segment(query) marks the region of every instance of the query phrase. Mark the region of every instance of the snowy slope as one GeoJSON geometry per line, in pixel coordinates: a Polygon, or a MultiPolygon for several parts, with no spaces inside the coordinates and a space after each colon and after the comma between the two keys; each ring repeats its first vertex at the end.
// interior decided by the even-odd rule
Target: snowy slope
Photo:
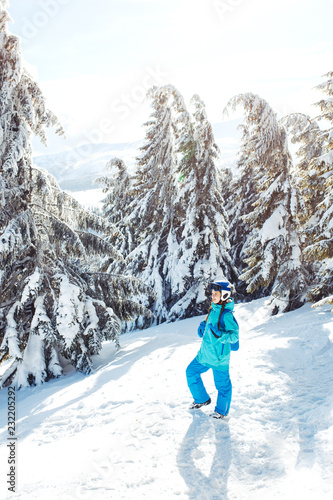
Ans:
{"type": "MultiPolygon", "coordinates": [[[[187,408],[192,399],[186,386],[185,368],[196,354],[200,344],[196,331],[200,317],[129,333],[122,337],[122,348],[116,354],[113,343],[105,343],[101,356],[95,358],[95,373],[88,377],[73,373],[39,387],[17,392],[18,428],[18,474],[19,494],[6,494],[5,481],[7,451],[4,444],[7,437],[7,390],[0,391],[1,425],[1,498],[73,500],[78,499],[153,499],[238,500],[332,498],[333,480],[332,354],[333,324],[330,308],[312,309],[308,304],[296,311],[273,317],[268,317],[264,299],[235,306],[241,329],[241,349],[232,355],[231,374],[234,391],[229,423],[212,419],[209,415],[214,406],[191,412],[187,408]]],[[[203,377],[211,396],[215,399],[212,375],[209,371],[203,377]]]]}

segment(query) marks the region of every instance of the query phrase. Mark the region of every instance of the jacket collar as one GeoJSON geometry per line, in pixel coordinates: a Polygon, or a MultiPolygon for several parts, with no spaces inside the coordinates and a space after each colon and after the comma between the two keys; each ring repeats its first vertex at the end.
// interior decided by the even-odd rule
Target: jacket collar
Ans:
{"type": "MultiPolygon", "coordinates": [[[[227,310],[232,311],[234,308],[234,300],[232,299],[228,299],[228,301],[226,302],[224,310],[227,310]]],[[[212,310],[216,311],[220,311],[222,304],[216,304],[212,302],[211,305],[212,310]]]]}

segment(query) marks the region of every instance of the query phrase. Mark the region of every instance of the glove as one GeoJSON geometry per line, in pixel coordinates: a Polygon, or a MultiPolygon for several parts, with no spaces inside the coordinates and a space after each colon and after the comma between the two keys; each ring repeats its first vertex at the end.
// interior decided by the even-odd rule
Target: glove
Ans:
{"type": "Polygon", "coordinates": [[[220,331],[217,327],[218,326],[214,326],[210,323],[209,322],[208,326],[215,337],[218,338],[221,336],[221,332],[220,331]]]}
{"type": "Polygon", "coordinates": [[[204,322],[203,320],[200,324],[197,332],[199,337],[202,338],[203,336],[206,324],[205,320],[204,322]]]}

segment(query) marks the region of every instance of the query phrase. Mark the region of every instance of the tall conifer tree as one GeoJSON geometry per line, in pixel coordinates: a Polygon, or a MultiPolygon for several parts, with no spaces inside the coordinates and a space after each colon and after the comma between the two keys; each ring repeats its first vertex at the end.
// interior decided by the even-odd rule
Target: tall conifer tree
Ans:
{"type": "Polygon", "coordinates": [[[138,277],[146,284],[153,288],[156,294],[156,299],[153,306],[153,311],[157,322],[164,321],[167,315],[168,284],[165,279],[164,265],[168,250],[168,237],[172,227],[175,190],[174,170],[176,161],[174,147],[174,129],[172,113],[172,100],[176,90],[171,84],[161,87],[154,87],[149,90],[147,96],[151,101],[151,105],[153,109],[150,119],[145,125],[147,129],[144,145],[140,148],[141,153],[137,160],[137,170],[133,180],[132,190],[133,200],[129,206],[126,224],[134,228],[134,249],[126,256],[126,274],[131,274],[138,277]]]}
{"type": "Polygon", "coordinates": [[[235,281],[235,271],[232,265],[229,253],[230,248],[224,203],[218,179],[216,163],[219,154],[219,150],[214,138],[212,127],[208,120],[204,103],[197,94],[191,100],[192,114],[182,113],[182,126],[179,131],[178,138],[178,152],[180,156],[177,175],[179,180],[178,193],[176,204],[177,222],[175,222],[175,231],[177,243],[172,250],[173,267],[170,265],[169,279],[172,284],[172,294],[174,303],[170,311],[169,319],[173,319],[203,313],[207,308],[207,298],[204,292],[204,285],[218,276],[223,276],[231,281],[235,281]]]}
{"type": "Polygon", "coordinates": [[[64,133],[57,119],[46,107],[44,98],[38,86],[22,66],[19,39],[8,32],[7,23],[9,19],[6,9],[6,2],[0,1],[0,191],[0,362],[6,365],[0,381],[0,387],[15,383],[18,387],[37,384],[62,374],[63,359],[77,369],[89,374],[92,368],[91,356],[100,351],[102,341],[106,339],[114,340],[118,344],[122,322],[140,314],[150,314],[147,310],[128,299],[136,293],[145,293],[146,287],[133,278],[115,277],[100,272],[100,260],[97,256],[107,254],[111,259],[119,256],[104,238],[105,233],[113,227],[100,218],[87,212],[70,196],[62,192],[52,176],[33,166],[30,139],[33,133],[46,142],[45,127],[54,126],[59,134],[64,133]]]}
{"type": "Polygon", "coordinates": [[[317,87],[328,97],[316,103],[322,112],[317,118],[317,120],[324,120],[332,125],[321,134],[324,140],[323,149],[323,154],[314,158],[311,164],[316,173],[316,176],[319,180],[321,187],[324,179],[324,187],[322,199],[317,206],[318,220],[309,226],[307,233],[310,239],[310,243],[305,249],[305,256],[312,261],[319,260],[322,264],[321,272],[318,273],[316,286],[311,290],[311,299],[316,300],[321,299],[328,302],[333,303],[333,246],[332,242],[333,238],[333,132],[333,71],[325,74],[326,80],[317,87]]]}
{"type": "Polygon", "coordinates": [[[294,166],[293,173],[294,182],[298,189],[302,200],[298,216],[302,223],[302,225],[306,227],[309,220],[314,216],[318,221],[320,218],[318,207],[323,201],[325,189],[325,179],[327,171],[327,166],[324,161],[318,160],[324,153],[324,134],[320,129],[317,121],[304,114],[298,113],[293,113],[283,118],[280,122],[286,129],[290,137],[292,143],[299,144],[299,148],[296,153],[298,160],[294,166]]]}
{"type": "MultiPolygon", "coordinates": [[[[246,126],[240,125],[242,132],[242,140],[239,159],[237,162],[237,170],[239,174],[230,180],[225,196],[226,202],[226,210],[228,215],[229,221],[230,254],[233,264],[237,270],[238,276],[243,272],[246,266],[244,252],[247,240],[251,232],[251,227],[243,218],[251,212],[252,212],[254,203],[258,198],[256,182],[254,178],[254,171],[253,158],[248,149],[248,140],[249,132],[246,126]]],[[[267,293],[267,289],[261,289],[251,294],[246,294],[246,284],[238,279],[237,288],[237,292],[243,299],[247,300],[267,293]]]]}
{"type": "Polygon", "coordinates": [[[302,294],[306,287],[306,272],[303,265],[302,254],[297,231],[297,216],[298,194],[291,182],[291,158],[288,148],[286,130],[276,121],[276,116],[266,101],[254,94],[248,93],[239,95],[230,100],[226,109],[234,109],[239,105],[243,105],[245,112],[245,124],[249,132],[246,142],[246,149],[253,167],[253,177],[256,183],[257,198],[253,205],[253,210],[243,218],[250,225],[251,231],[244,251],[247,268],[239,278],[247,282],[247,292],[252,293],[260,287],[273,286],[272,293],[271,308],[273,313],[298,307],[303,302],[302,294]]]}
{"type": "MultiPolygon", "coordinates": [[[[99,184],[106,195],[103,201],[103,214],[107,219],[115,225],[115,230],[107,236],[108,241],[113,244],[123,257],[129,254],[135,247],[135,239],[136,227],[126,222],[127,218],[131,213],[129,209],[130,205],[133,200],[132,189],[133,180],[124,161],[114,156],[106,165],[107,172],[105,176],[98,178],[95,182],[99,184]]],[[[125,266],[118,260],[112,262],[109,268],[109,272],[119,271],[125,266]]]]}

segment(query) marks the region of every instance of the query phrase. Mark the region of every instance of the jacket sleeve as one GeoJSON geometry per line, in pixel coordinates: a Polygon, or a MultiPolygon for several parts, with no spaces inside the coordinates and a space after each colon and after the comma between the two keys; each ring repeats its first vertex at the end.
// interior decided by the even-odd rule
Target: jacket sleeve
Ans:
{"type": "Polygon", "coordinates": [[[224,328],[222,331],[221,327],[222,326],[221,324],[220,328],[222,332],[221,336],[217,339],[217,341],[223,344],[228,343],[234,343],[238,341],[239,339],[239,328],[237,324],[234,319],[233,315],[231,312],[227,312],[224,316],[224,328]]]}

